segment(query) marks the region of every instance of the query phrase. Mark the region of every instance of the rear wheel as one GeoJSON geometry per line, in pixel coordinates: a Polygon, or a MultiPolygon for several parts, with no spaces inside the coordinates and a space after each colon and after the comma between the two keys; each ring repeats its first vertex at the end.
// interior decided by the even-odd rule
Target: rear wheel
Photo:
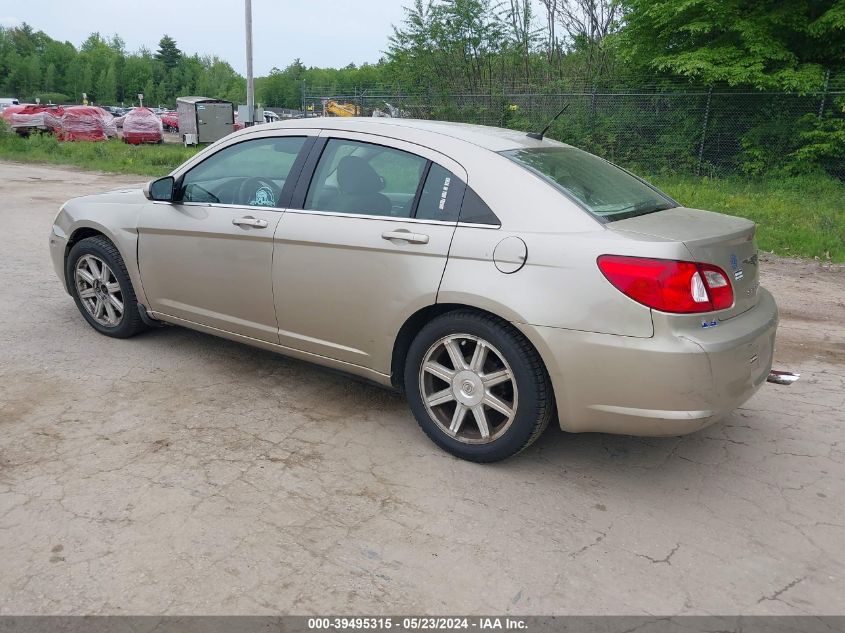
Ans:
{"type": "Polygon", "coordinates": [[[434,442],[454,455],[471,461],[490,462],[507,458],[530,446],[547,426],[554,409],[551,385],[541,360],[529,342],[509,324],[492,316],[469,311],[456,311],[436,318],[422,329],[412,344],[406,360],[405,387],[411,408],[421,427],[434,442]]]}
{"type": "Polygon", "coordinates": [[[79,310],[91,326],[100,333],[117,338],[130,337],[145,329],[137,304],[137,300],[123,260],[114,244],[102,235],[82,239],[72,247],[66,262],[66,280],[79,310]]]}

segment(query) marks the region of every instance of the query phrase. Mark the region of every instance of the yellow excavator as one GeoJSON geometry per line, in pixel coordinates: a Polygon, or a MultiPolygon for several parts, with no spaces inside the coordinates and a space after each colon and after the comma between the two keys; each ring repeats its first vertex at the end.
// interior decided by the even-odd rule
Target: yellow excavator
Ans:
{"type": "Polygon", "coordinates": [[[324,115],[328,115],[346,117],[361,116],[361,108],[355,104],[349,103],[343,103],[333,100],[328,100],[324,102],[324,115]]]}

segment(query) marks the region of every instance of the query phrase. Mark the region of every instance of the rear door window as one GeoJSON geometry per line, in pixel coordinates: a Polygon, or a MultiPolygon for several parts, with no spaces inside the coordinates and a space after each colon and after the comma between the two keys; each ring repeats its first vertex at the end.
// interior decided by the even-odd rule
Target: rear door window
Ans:
{"type": "Polygon", "coordinates": [[[342,139],[329,139],[319,160],[306,196],[304,208],[309,209],[354,214],[401,217],[410,218],[422,175],[428,160],[409,152],[374,144],[342,139]]]}

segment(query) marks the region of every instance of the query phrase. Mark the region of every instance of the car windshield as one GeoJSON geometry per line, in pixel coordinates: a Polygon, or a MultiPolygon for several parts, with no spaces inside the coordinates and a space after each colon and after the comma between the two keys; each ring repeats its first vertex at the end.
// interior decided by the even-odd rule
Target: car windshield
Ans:
{"type": "Polygon", "coordinates": [[[505,156],[541,177],[576,201],[595,217],[604,222],[610,222],[672,208],[676,206],[669,198],[625,171],[598,157],[578,149],[566,147],[519,149],[501,152],[505,156]]]}

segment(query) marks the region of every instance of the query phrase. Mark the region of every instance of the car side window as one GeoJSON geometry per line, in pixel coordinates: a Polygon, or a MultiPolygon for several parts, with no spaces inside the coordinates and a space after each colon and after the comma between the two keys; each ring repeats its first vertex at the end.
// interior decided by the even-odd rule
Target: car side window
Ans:
{"type": "Polygon", "coordinates": [[[464,183],[451,172],[436,163],[432,163],[422,189],[415,217],[420,219],[456,222],[458,219],[465,187],[464,183]]]}
{"type": "Polygon", "coordinates": [[[270,137],[245,141],[220,150],[186,173],[182,178],[179,192],[181,201],[215,203],[264,207],[278,207],[283,189],[295,161],[305,141],[306,137],[270,137]]]}
{"type": "Polygon", "coordinates": [[[402,217],[410,217],[421,177],[427,162],[425,158],[400,150],[363,142],[340,139],[329,139],[320,158],[306,196],[304,208],[308,209],[356,214],[402,217]]]}

